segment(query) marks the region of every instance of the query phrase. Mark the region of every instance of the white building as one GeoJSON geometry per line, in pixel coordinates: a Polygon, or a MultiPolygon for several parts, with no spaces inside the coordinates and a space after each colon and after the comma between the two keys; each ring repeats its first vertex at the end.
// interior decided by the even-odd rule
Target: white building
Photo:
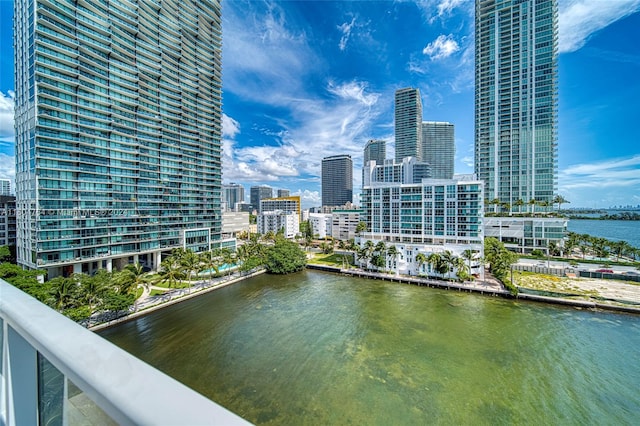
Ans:
{"type": "Polygon", "coordinates": [[[260,213],[257,218],[257,227],[258,233],[264,235],[270,231],[277,233],[282,230],[285,238],[294,238],[299,232],[299,214],[294,211],[285,211],[278,210],[260,213]]]}
{"type": "Polygon", "coordinates": [[[529,253],[535,249],[541,250],[547,254],[549,250],[549,244],[552,242],[562,247],[564,237],[567,235],[568,219],[564,218],[540,217],[486,217],[484,220],[484,232],[486,237],[494,237],[504,243],[505,247],[515,252],[522,253],[529,253]]]}
{"type": "Polygon", "coordinates": [[[310,224],[311,224],[314,236],[315,237],[322,239],[328,236],[332,236],[332,220],[333,216],[332,214],[318,213],[310,213],[308,219],[310,224]]]}
{"type": "Polygon", "coordinates": [[[356,209],[346,209],[342,210],[334,210],[332,214],[332,219],[331,234],[334,239],[345,241],[356,238],[356,230],[358,225],[361,220],[361,216],[364,210],[356,209]]]}
{"type": "MultiPolygon", "coordinates": [[[[409,178],[414,175],[405,170],[394,178],[390,178],[380,170],[390,169],[386,161],[381,167],[371,161],[365,168],[362,192],[362,220],[367,223],[367,231],[361,234],[355,241],[362,247],[370,240],[376,244],[382,241],[388,246],[394,245],[399,252],[389,269],[405,274],[416,274],[426,265],[419,265],[415,258],[418,253],[428,254],[450,252],[459,258],[465,250],[472,250],[479,257],[483,257],[484,233],[482,222],[484,206],[484,183],[473,176],[457,176],[453,179],[423,179],[418,182],[409,178]]],[[[482,275],[482,268],[477,267],[470,272],[482,275]]],[[[405,163],[407,167],[421,163],[405,163]]],[[[386,261],[391,262],[389,255],[386,261]]]]}

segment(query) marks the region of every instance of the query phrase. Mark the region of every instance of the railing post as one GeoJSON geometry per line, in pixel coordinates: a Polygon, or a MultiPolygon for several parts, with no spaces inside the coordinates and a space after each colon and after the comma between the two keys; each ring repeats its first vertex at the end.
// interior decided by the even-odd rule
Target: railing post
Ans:
{"type": "Polygon", "coordinates": [[[3,352],[7,359],[5,376],[7,385],[6,389],[7,425],[38,425],[38,393],[37,370],[37,352],[27,341],[8,325],[6,338],[7,340],[6,353],[3,352]]]}

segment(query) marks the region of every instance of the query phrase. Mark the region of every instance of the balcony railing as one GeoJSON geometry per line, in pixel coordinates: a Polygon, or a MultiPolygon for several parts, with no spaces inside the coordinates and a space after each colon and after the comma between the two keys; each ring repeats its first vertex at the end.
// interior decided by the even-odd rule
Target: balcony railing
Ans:
{"type": "Polygon", "coordinates": [[[206,424],[243,425],[248,423],[241,418],[58,313],[4,281],[0,281],[0,425],[75,424],[116,424],[206,424]]]}

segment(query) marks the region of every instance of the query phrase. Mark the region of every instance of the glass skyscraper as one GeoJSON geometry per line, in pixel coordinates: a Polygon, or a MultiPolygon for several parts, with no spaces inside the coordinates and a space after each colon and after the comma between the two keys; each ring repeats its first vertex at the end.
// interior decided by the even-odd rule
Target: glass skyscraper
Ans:
{"type": "Polygon", "coordinates": [[[99,268],[114,269],[136,261],[155,268],[164,252],[180,247],[206,251],[220,239],[221,223],[221,9],[219,0],[101,0],[95,1],[17,0],[14,21],[16,96],[16,190],[18,209],[17,249],[18,263],[30,268],[47,268],[50,277],[77,272],[92,272],[99,268]]]}
{"type": "Polygon", "coordinates": [[[431,169],[431,177],[438,179],[452,179],[454,172],[455,142],[454,135],[454,125],[447,122],[442,122],[426,121],[422,123],[422,147],[423,151],[422,160],[430,165],[431,169]]]}
{"type": "Polygon", "coordinates": [[[523,211],[532,200],[551,203],[557,187],[557,61],[558,13],[556,0],[476,0],[475,25],[475,172],[485,183],[486,198],[490,200],[498,199],[502,203],[509,203],[512,207],[522,200],[525,204],[523,211]]]}
{"type": "Polygon", "coordinates": [[[402,159],[410,156],[420,160],[422,159],[422,104],[419,89],[413,88],[404,88],[395,91],[395,109],[394,113],[395,125],[395,162],[402,162],[402,159]]]}
{"type": "Polygon", "coordinates": [[[338,155],[323,158],[321,167],[322,201],[322,206],[342,206],[353,201],[353,163],[350,155],[338,155]]]}
{"type": "Polygon", "coordinates": [[[374,160],[378,164],[383,164],[386,158],[386,140],[372,139],[367,142],[364,151],[363,161],[363,165],[365,165],[370,161],[374,160]]]}

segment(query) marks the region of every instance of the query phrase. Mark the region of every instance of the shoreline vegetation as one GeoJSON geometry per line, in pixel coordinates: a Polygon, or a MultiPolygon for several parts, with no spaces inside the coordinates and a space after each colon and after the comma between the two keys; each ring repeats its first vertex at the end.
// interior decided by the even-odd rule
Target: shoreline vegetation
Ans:
{"type": "MultiPolygon", "coordinates": [[[[308,236],[300,241],[292,241],[272,232],[260,238],[254,234],[247,237],[234,253],[224,248],[198,254],[182,249],[176,249],[162,261],[159,271],[146,272],[141,264],[130,264],[121,271],[111,272],[100,270],[92,276],[85,274],[74,274],[69,277],[59,277],[40,283],[37,278],[44,271],[25,271],[13,262],[13,253],[6,247],[0,247],[0,277],[89,329],[128,320],[160,308],[239,281],[259,273],[285,274],[302,270],[309,264],[330,266],[334,272],[363,275],[368,278],[407,281],[424,280],[413,284],[453,289],[484,292],[519,298],[587,307],[625,306],[640,314],[640,285],[627,283],[635,288],[638,295],[637,301],[626,303],[615,296],[609,297],[596,287],[583,291],[576,291],[576,283],[572,282],[561,288],[557,277],[537,277],[535,285],[529,285],[524,278],[532,276],[523,273],[511,274],[511,265],[518,261],[519,256],[505,249],[503,244],[492,238],[485,239],[485,262],[488,266],[487,278],[484,282],[468,277],[458,280],[435,277],[406,277],[378,269],[368,271],[355,266],[358,247],[351,241],[347,242],[328,239],[315,241],[308,236]],[[308,251],[313,245],[315,253],[308,251]],[[334,253],[334,248],[343,251],[334,253]]],[[[570,233],[563,252],[557,253],[552,250],[552,260],[567,262],[572,267],[577,262],[640,267],[637,261],[640,251],[623,242],[611,242],[605,239],[570,233]]],[[[608,288],[608,282],[600,282],[600,290],[608,288]]]]}

